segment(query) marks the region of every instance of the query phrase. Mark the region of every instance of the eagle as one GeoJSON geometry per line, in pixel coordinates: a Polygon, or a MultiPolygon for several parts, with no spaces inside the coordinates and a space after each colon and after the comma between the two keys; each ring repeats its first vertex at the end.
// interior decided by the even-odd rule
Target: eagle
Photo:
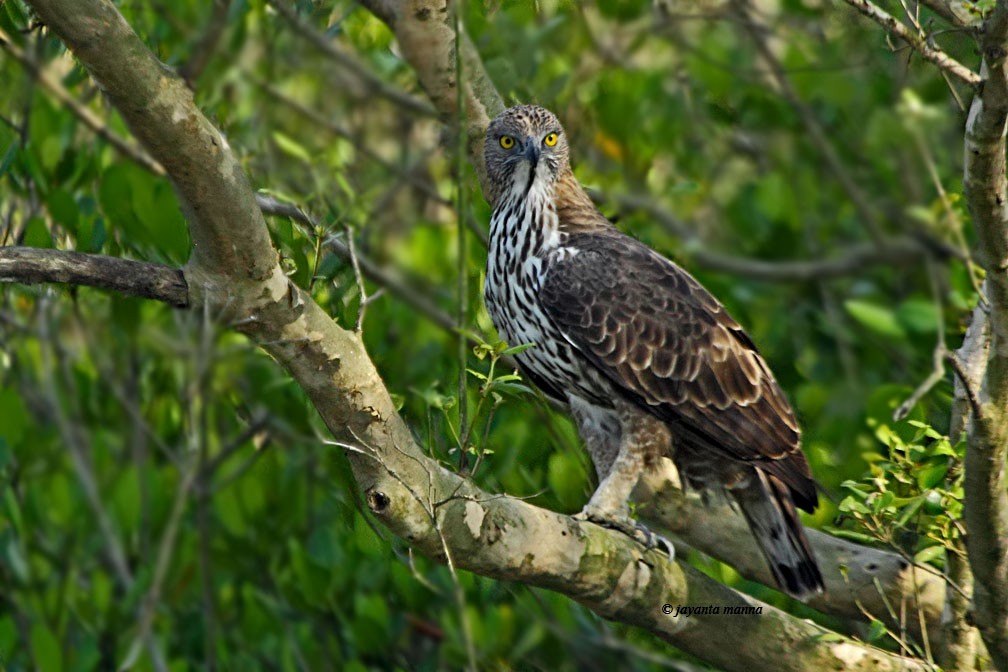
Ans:
{"type": "Polygon", "coordinates": [[[674,462],[684,484],[705,494],[726,494],[740,508],[781,590],[801,599],[825,589],[822,576],[795,507],[811,512],[817,504],[816,486],[800,446],[800,430],[791,407],[756,345],[722,305],[685,270],[638,240],[621,232],[597,209],[571,170],[567,137],[556,115],[539,106],[518,105],[505,110],[488,125],[483,153],[492,212],[484,296],[489,315],[503,339],[513,345],[533,343],[516,356],[521,370],[549,399],[568,407],[596,470],[599,485],[577,517],[622,531],[651,547],[660,539],[630,517],[629,496],[642,474],[666,456],[674,462]]]}

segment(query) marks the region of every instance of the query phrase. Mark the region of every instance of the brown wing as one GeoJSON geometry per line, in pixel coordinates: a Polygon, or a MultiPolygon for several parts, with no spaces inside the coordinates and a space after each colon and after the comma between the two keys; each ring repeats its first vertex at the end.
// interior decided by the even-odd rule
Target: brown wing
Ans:
{"type": "Polygon", "coordinates": [[[539,297],[543,309],[575,347],[619,388],[675,428],[680,437],[732,459],[749,462],[777,476],[793,491],[797,505],[810,511],[817,501],[806,458],[799,450],[799,429],[789,404],[753,343],[720,303],[689,274],[638,241],[613,231],[599,234],[575,234],[568,239],[568,246],[579,251],[549,263],[539,297]]]}

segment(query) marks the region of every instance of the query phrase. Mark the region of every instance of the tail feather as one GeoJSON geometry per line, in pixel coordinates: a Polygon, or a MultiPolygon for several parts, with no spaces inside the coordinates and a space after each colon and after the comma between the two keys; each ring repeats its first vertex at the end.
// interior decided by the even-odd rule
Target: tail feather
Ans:
{"type": "Polygon", "coordinates": [[[729,490],[741,509],[778,585],[789,594],[799,599],[804,599],[815,593],[823,592],[825,587],[822,575],[803,529],[790,493],[786,485],[773,475],[756,468],[755,477],[729,490]]]}

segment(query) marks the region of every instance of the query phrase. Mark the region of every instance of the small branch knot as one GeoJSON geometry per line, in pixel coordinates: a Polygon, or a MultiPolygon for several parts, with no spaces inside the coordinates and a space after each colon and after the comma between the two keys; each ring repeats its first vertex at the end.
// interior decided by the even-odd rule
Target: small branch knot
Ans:
{"type": "Polygon", "coordinates": [[[367,504],[373,513],[380,514],[387,510],[391,502],[390,498],[383,492],[375,490],[369,490],[366,494],[367,504]]]}

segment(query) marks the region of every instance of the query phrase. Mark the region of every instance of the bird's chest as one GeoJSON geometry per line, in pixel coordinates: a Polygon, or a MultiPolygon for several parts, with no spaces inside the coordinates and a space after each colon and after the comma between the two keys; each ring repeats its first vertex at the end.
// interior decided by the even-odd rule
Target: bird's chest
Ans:
{"type": "Polygon", "coordinates": [[[557,215],[550,205],[531,199],[524,207],[506,203],[496,209],[491,220],[488,263],[484,289],[484,295],[489,314],[502,338],[512,346],[530,343],[534,345],[518,354],[517,359],[527,371],[561,392],[579,391],[583,397],[598,397],[599,393],[582,359],[542,308],[537,296],[549,271],[548,259],[554,259],[563,252],[566,235],[558,231],[557,215]]]}
{"type": "Polygon", "coordinates": [[[546,271],[544,249],[549,212],[535,207],[505,206],[496,210],[492,218],[487,271],[484,289],[488,310],[503,338],[513,345],[529,342],[539,342],[545,332],[551,330],[548,320],[539,307],[538,296],[546,271]]]}

